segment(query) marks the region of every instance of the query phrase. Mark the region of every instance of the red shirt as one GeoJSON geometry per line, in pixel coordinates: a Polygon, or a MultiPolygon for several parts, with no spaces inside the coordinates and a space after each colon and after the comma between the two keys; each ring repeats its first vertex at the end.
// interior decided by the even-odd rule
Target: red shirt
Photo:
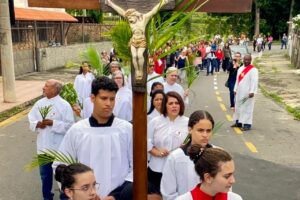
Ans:
{"type": "Polygon", "coordinates": [[[154,71],[158,74],[163,74],[164,70],[164,67],[162,66],[164,66],[162,61],[159,59],[160,60],[156,60],[154,63],[154,71]]]}
{"type": "Polygon", "coordinates": [[[215,52],[215,57],[216,55],[217,59],[222,60],[224,58],[224,54],[222,50],[220,49],[219,49],[215,52]]]}

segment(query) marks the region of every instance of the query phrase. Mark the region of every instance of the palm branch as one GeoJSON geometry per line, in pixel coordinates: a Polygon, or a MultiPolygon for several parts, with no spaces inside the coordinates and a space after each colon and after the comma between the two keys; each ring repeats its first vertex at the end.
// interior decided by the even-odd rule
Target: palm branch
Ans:
{"type": "Polygon", "coordinates": [[[250,97],[246,96],[242,98],[239,102],[240,105],[243,105],[249,98],[250,97]]]}
{"type": "Polygon", "coordinates": [[[98,51],[97,51],[95,47],[91,46],[84,50],[86,51],[81,52],[80,56],[83,60],[88,62],[90,64],[91,68],[95,70],[97,76],[101,76],[104,75],[105,71],[104,66],[102,62],[101,58],[98,51]]]}
{"type": "Polygon", "coordinates": [[[113,46],[115,49],[118,57],[122,59],[126,62],[126,61],[130,62],[131,60],[131,53],[128,45],[131,37],[132,37],[132,33],[129,24],[125,21],[119,21],[116,25],[111,31],[111,38],[113,45],[113,46]]]}
{"type": "Polygon", "coordinates": [[[71,83],[66,83],[68,84],[64,84],[60,93],[60,96],[65,100],[72,106],[76,104],[78,104],[79,100],[78,101],[78,96],[74,88],[74,85],[71,83]]]}
{"type": "Polygon", "coordinates": [[[197,78],[198,76],[197,72],[196,67],[192,65],[189,65],[183,69],[186,71],[186,82],[189,89],[193,83],[197,78]]]}
{"type": "Polygon", "coordinates": [[[38,108],[39,112],[41,115],[43,120],[46,119],[47,115],[51,112],[52,108],[53,105],[47,105],[49,106],[40,107],[38,108]]]}
{"type": "Polygon", "coordinates": [[[28,164],[24,167],[26,171],[30,171],[39,166],[42,166],[51,163],[55,161],[67,164],[79,163],[79,161],[78,160],[73,158],[70,154],[65,154],[59,151],[49,149],[45,149],[45,150],[39,152],[42,154],[36,154],[38,155],[34,156],[32,162],[28,164]]]}

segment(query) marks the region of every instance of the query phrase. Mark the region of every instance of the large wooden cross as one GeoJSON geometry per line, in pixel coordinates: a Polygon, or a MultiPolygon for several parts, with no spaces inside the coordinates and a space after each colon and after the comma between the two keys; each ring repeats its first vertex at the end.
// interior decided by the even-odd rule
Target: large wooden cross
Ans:
{"type": "MultiPolygon", "coordinates": [[[[178,10],[190,0],[184,0],[175,7],[175,0],[125,0],[56,0],[28,0],[29,6],[34,7],[60,8],[81,9],[100,9],[104,11],[115,11],[128,20],[134,36],[131,38],[130,45],[132,56],[132,71],[133,99],[133,151],[134,183],[134,193],[133,195],[135,200],[147,200],[147,114],[144,100],[146,93],[146,67],[148,55],[146,50],[147,46],[145,36],[145,27],[150,19],[159,9],[178,10]]],[[[243,4],[238,0],[210,0],[205,6],[201,7],[199,11],[205,12],[242,13],[251,11],[252,0],[243,0],[243,4]]],[[[205,0],[199,0],[190,7],[195,7],[195,4],[201,5],[205,0]]]]}

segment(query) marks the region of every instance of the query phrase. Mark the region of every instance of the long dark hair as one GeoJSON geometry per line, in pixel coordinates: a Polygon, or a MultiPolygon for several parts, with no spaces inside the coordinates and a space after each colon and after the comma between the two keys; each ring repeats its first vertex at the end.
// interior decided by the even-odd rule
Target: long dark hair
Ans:
{"type": "MultiPolygon", "coordinates": [[[[163,96],[163,101],[165,97],[165,94],[163,90],[157,90],[153,92],[151,96],[151,103],[150,108],[147,114],[148,115],[152,113],[155,108],[154,105],[154,99],[157,94],[162,94],[163,96]]],[[[159,111],[162,112],[162,111],[163,110],[159,111]]]]}

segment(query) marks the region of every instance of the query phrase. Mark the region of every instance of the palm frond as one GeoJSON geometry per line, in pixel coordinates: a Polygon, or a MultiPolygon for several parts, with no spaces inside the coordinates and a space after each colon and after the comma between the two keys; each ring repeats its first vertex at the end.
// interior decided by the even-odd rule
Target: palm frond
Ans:
{"type": "Polygon", "coordinates": [[[131,37],[132,37],[132,33],[129,25],[126,21],[122,20],[123,21],[118,22],[115,27],[111,30],[111,38],[113,45],[113,46],[115,49],[118,57],[123,59],[125,61],[130,62],[131,60],[131,53],[128,45],[131,37]]]}
{"type": "Polygon", "coordinates": [[[214,126],[213,130],[213,134],[216,134],[224,124],[226,122],[223,121],[221,122],[217,122],[214,126]]]}
{"type": "Polygon", "coordinates": [[[239,102],[240,105],[243,105],[249,98],[250,97],[246,96],[242,98],[239,102]]]}
{"type": "Polygon", "coordinates": [[[100,56],[98,51],[97,51],[95,47],[91,46],[84,51],[80,54],[80,56],[81,58],[89,63],[91,67],[92,68],[96,71],[96,75],[99,76],[103,75],[104,73],[104,67],[100,56]]]}
{"type": "Polygon", "coordinates": [[[38,155],[34,156],[32,162],[26,165],[25,165],[24,169],[27,171],[31,171],[35,168],[41,166],[51,163],[55,161],[63,163],[68,164],[78,163],[78,160],[73,158],[70,154],[65,154],[59,151],[48,149],[45,150],[40,152],[42,154],[36,154],[38,155]]]}
{"type": "Polygon", "coordinates": [[[191,65],[188,66],[183,69],[186,71],[186,82],[189,89],[195,80],[196,80],[198,76],[197,71],[195,66],[191,65]]]}
{"type": "Polygon", "coordinates": [[[72,106],[78,103],[79,102],[77,94],[74,88],[74,85],[71,83],[66,83],[68,84],[64,84],[60,93],[60,96],[65,100],[72,106]]]}
{"type": "Polygon", "coordinates": [[[47,115],[51,112],[52,108],[53,105],[47,105],[49,106],[40,107],[38,108],[39,112],[41,115],[43,120],[46,119],[47,115]]]}

